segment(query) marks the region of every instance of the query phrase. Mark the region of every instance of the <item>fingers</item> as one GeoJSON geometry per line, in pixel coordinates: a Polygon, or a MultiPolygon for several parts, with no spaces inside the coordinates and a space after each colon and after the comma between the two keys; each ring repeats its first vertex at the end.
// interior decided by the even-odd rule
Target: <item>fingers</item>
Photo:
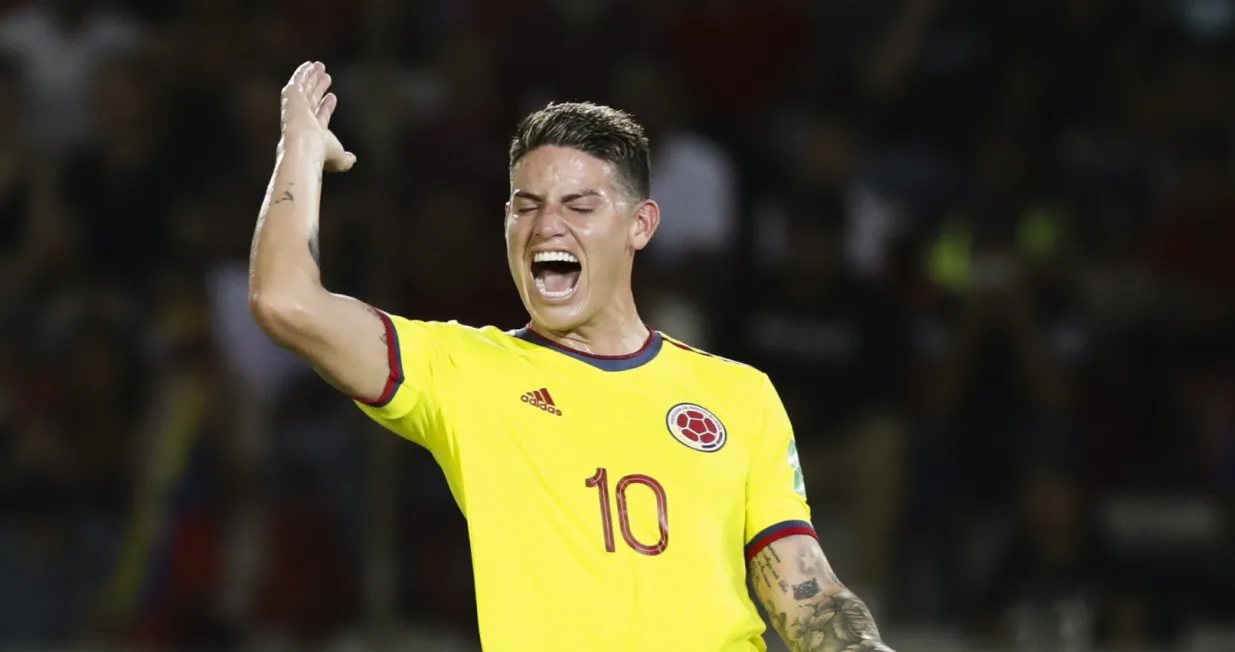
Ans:
{"type": "Polygon", "coordinates": [[[304,87],[304,91],[310,107],[316,107],[320,102],[320,96],[317,89],[320,85],[320,77],[321,73],[318,71],[317,64],[313,64],[315,65],[307,71],[304,87]]]}
{"type": "Polygon", "coordinates": [[[292,84],[299,87],[303,87],[309,70],[313,68],[316,62],[304,62],[295,70],[290,80],[292,84]]]}
{"type": "Polygon", "coordinates": [[[310,61],[299,65],[283,91],[283,111],[286,116],[290,112],[303,117],[314,116],[319,126],[326,129],[338,104],[338,97],[329,91],[333,81],[323,63],[310,61]]]}
{"type": "Polygon", "coordinates": [[[312,86],[308,95],[308,99],[312,108],[316,111],[321,105],[332,81],[330,75],[322,72],[312,76],[312,86]]]}
{"type": "Polygon", "coordinates": [[[316,91],[319,99],[326,94],[330,87],[332,82],[332,76],[325,72],[324,67],[317,75],[316,91]]]}
{"type": "Polygon", "coordinates": [[[331,82],[330,77],[325,71],[325,65],[320,62],[303,62],[293,74],[291,81],[292,86],[302,90],[311,103],[315,107],[320,103],[321,97],[329,87],[331,82]]]}
{"type": "Polygon", "coordinates": [[[317,116],[320,122],[324,127],[328,127],[334,111],[337,106],[338,102],[337,96],[333,93],[327,93],[322,99],[317,109],[317,116]]]}

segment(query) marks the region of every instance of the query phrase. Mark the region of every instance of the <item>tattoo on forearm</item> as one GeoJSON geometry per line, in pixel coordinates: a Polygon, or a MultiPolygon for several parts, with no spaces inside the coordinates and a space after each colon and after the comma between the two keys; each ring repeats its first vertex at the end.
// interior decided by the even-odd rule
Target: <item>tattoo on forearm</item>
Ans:
{"type": "Polygon", "coordinates": [[[308,241],[308,248],[311,256],[315,263],[320,267],[321,264],[318,231],[315,227],[308,241]]]}
{"type": "Polygon", "coordinates": [[[273,203],[278,204],[285,202],[294,202],[295,198],[290,189],[294,184],[289,184],[289,189],[284,191],[273,203]]]}
{"type": "Polygon", "coordinates": [[[782,579],[780,575],[772,564],[766,559],[760,558],[756,558],[753,563],[765,585],[769,588],[775,586],[779,586],[781,590],[787,592],[788,583],[782,579]]]}
{"type": "MultiPolygon", "coordinates": [[[[778,595],[770,582],[755,582],[755,590],[772,623],[792,652],[893,652],[881,640],[880,634],[868,607],[856,596],[841,584],[814,542],[795,552],[790,568],[780,567],[791,582],[780,581],[778,595]]],[[[775,572],[773,564],[781,559],[769,546],[759,553],[752,562],[752,569],[764,574],[775,572]]]]}
{"type": "Polygon", "coordinates": [[[834,595],[805,604],[805,612],[789,620],[787,629],[783,634],[794,652],[847,652],[870,651],[889,652],[889,648],[881,642],[879,632],[866,605],[852,593],[846,590],[834,595]]]}
{"type": "Polygon", "coordinates": [[[794,600],[805,600],[813,597],[819,594],[821,590],[817,580],[812,578],[803,583],[792,585],[794,600]]]}

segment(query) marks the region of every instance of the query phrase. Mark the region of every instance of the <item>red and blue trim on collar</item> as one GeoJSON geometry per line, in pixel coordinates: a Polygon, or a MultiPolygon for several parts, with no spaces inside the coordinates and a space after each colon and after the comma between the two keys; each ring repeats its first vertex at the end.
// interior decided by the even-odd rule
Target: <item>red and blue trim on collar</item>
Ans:
{"type": "Polygon", "coordinates": [[[650,335],[640,349],[630,354],[618,356],[607,356],[595,355],[577,351],[553,341],[536,332],[529,325],[514,332],[514,336],[524,341],[554,350],[601,370],[613,372],[633,370],[650,362],[660,353],[665,340],[659,332],[650,329],[650,335]]]}

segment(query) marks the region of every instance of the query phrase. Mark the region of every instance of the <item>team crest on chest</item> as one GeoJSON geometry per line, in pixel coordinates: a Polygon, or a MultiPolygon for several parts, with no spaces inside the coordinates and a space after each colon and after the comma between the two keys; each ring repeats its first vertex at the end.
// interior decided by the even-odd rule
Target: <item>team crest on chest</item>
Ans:
{"type": "Polygon", "coordinates": [[[710,411],[698,405],[689,403],[680,403],[671,408],[667,415],[666,423],[669,431],[677,441],[694,450],[702,452],[714,452],[723,447],[727,439],[727,432],[722,422],[710,411]]]}

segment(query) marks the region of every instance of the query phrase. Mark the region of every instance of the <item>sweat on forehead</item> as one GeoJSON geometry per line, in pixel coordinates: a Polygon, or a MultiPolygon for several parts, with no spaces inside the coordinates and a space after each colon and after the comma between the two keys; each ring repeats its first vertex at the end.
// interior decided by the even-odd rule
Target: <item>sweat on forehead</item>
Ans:
{"type": "Polygon", "coordinates": [[[511,191],[514,195],[541,200],[567,201],[588,196],[596,196],[617,203],[624,204],[638,200],[634,191],[612,163],[596,158],[585,152],[572,149],[553,146],[546,146],[530,152],[518,161],[511,170],[510,179],[511,191]]]}

